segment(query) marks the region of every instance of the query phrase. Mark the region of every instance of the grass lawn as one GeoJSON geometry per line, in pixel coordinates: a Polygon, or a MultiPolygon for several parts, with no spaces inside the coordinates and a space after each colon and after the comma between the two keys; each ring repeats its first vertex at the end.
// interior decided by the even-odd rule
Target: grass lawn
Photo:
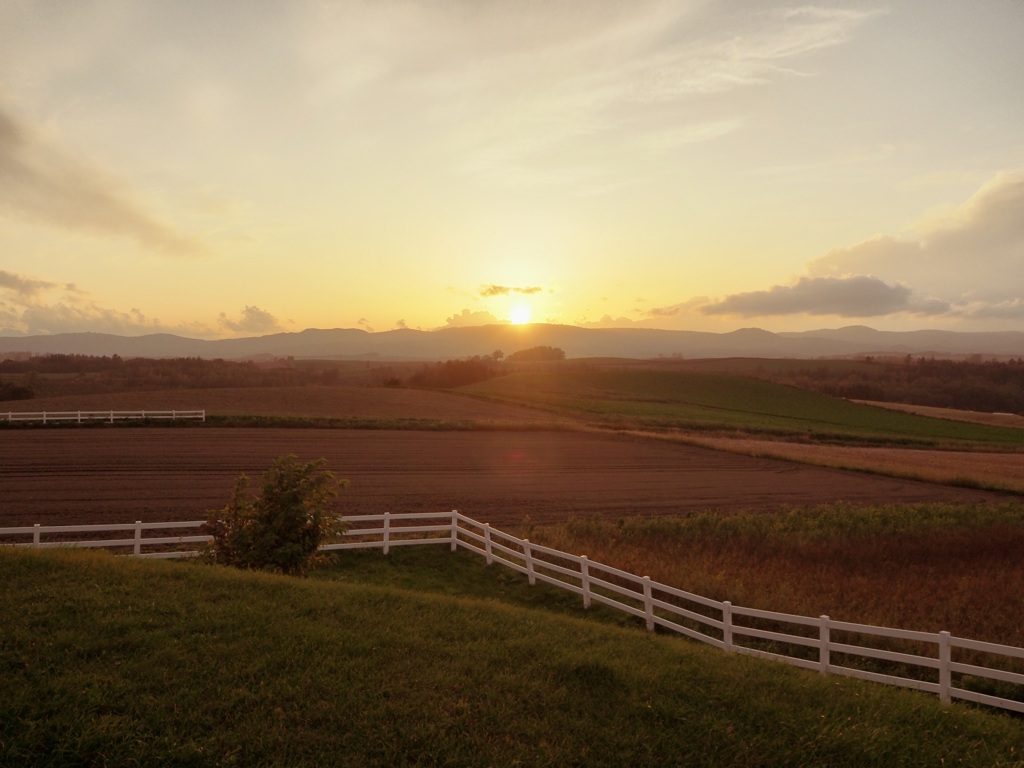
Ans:
{"type": "Polygon", "coordinates": [[[844,766],[1021,765],[1024,733],[1020,720],[966,706],[944,706],[932,697],[721,653],[708,647],[569,611],[517,602],[518,586],[485,566],[439,548],[410,553],[342,559],[321,579],[297,579],[184,563],[138,561],[94,552],[0,550],[2,694],[0,698],[0,765],[99,765],[331,765],[844,766]],[[505,594],[485,597],[483,586],[496,577],[505,594]],[[445,579],[464,586],[438,589],[445,579]]]}
{"type": "Polygon", "coordinates": [[[849,441],[928,446],[973,444],[1015,449],[1024,447],[1024,430],[936,419],[864,405],[788,386],[730,374],[684,371],[622,370],[521,372],[461,388],[461,392],[508,403],[528,405],[582,418],[600,426],[625,428],[707,430],[748,433],[823,441],[849,441]]]}

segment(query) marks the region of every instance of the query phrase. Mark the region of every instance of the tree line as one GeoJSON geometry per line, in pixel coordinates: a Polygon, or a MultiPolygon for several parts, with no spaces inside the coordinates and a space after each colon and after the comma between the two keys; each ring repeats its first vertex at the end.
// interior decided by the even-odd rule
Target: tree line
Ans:
{"type": "Polygon", "coordinates": [[[566,356],[561,348],[546,346],[539,346],[517,351],[506,357],[500,349],[487,356],[474,356],[463,359],[449,360],[424,366],[409,377],[408,384],[413,387],[428,388],[452,388],[467,385],[510,373],[521,368],[518,364],[529,363],[547,363],[564,360],[566,356]]]}
{"type": "Polygon", "coordinates": [[[986,412],[1024,413],[1024,358],[998,361],[957,360],[907,357],[900,361],[883,361],[867,358],[864,365],[848,366],[810,365],[789,370],[763,368],[756,373],[759,377],[834,396],[850,399],[892,402],[986,412]]]}
{"type": "Polygon", "coordinates": [[[285,386],[293,386],[311,383],[328,383],[332,370],[312,371],[284,364],[270,365],[219,359],[185,358],[162,359],[66,354],[54,354],[22,360],[0,360],[0,401],[75,394],[97,394],[122,391],[149,391],[175,389],[285,386]]]}
{"type": "MultiPolygon", "coordinates": [[[[42,397],[136,391],[218,388],[274,387],[340,384],[342,379],[338,365],[331,361],[295,361],[289,358],[270,362],[234,361],[193,357],[173,358],[129,358],[75,354],[51,354],[24,359],[0,361],[0,401],[25,400],[42,397]]],[[[385,368],[370,369],[356,375],[362,377],[361,383],[432,388],[451,388],[480,381],[512,371],[505,363],[532,363],[565,359],[564,350],[550,347],[537,347],[512,353],[507,359],[499,349],[491,354],[425,365],[404,379],[397,369],[385,368]]]]}

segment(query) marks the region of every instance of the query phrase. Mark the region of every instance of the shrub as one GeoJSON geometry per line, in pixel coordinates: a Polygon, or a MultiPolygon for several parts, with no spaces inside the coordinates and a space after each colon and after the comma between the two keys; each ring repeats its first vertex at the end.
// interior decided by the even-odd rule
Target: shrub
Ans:
{"type": "Polygon", "coordinates": [[[548,346],[538,346],[515,352],[506,358],[510,362],[543,362],[564,360],[566,356],[565,352],[560,348],[548,346]]]}
{"type": "Polygon", "coordinates": [[[303,463],[293,454],[278,457],[264,476],[262,495],[256,498],[248,492],[249,478],[243,474],[236,480],[235,489],[227,505],[219,510],[211,510],[202,531],[213,537],[209,552],[215,562],[244,569],[270,570],[287,574],[303,574],[321,544],[343,532],[343,524],[330,507],[340,488],[348,486],[348,480],[337,480],[334,474],[326,469],[325,458],[303,463]]]}
{"type": "Polygon", "coordinates": [[[453,388],[483,381],[500,375],[498,370],[491,363],[491,358],[482,358],[476,356],[463,360],[451,360],[424,367],[410,377],[409,384],[415,387],[434,388],[453,388]]]}
{"type": "Polygon", "coordinates": [[[20,385],[7,381],[0,381],[0,401],[33,399],[36,395],[35,390],[30,386],[20,385]]]}

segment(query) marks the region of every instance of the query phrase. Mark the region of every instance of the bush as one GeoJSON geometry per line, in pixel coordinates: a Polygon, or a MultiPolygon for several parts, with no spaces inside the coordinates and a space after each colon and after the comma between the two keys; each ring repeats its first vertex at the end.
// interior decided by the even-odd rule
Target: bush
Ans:
{"type": "Polygon", "coordinates": [[[0,381],[0,401],[33,399],[36,395],[35,390],[30,386],[19,385],[8,381],[0,381]]]}
{"type": "Polygon", "coordinates": [[[453,388],[483,381],[500,375],[498,370],[492,363],[492,358],[482,358],[475,356],[464,360],[449,360],[443,363],[426,366],[411,376],[409,382],[412,387],[435,388],[453,388]]]}
{"type": "Polygon", "coordinates": [[[338,480],[327,468],[324,458],[301,463],[294,454],[278,457],[264,476],[262,496],[254,497],[248,492],[249,478],[244,474],[238,478],[231,498],[225,508],[209,511],[209,519],[200,530],[213,537],[209,552],[215,562],[244,569],[269,570],[293,575],[304,573],[320,546],[343,532],[344,526],[329,506],[340,490],[348,485],[348,480],[338,480]]]}
{"type": "Polygon", "coordinates": [[[560,348],[548,346],[538,346],[514,352],[506,359],[510,362],[543,362],[564,360],[566,356],[565,352],[560,348]]]}

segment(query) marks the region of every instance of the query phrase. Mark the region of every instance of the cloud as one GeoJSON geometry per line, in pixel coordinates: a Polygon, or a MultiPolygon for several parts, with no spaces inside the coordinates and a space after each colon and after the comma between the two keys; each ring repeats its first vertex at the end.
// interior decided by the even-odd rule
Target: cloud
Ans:
{"type": "Polygon", "coordinates": [[[274,315],[256,306],[245,306],[241,312],[239,320],[230,320],[225,313],[220,313],[218,322],[221,326],[234,332],[255,333],[269,333],[282,330],[282,326],[274,315]]]}
{"type": "Polygon", "coordinates": [[[270,313],[256,306],[246,306],[235,320],[221,312],[215,324],[194,322],[169,325],[156,318],[150,318],[137,308],[125,311],[102,306],[89,298],[89,293],[73,283],[60,283],[0,270],[0,335],[46,335],[60,333],[94,332],[132,336],[156,333],[167,333],[198,338],[214,338],[223,336],[225,332],[265,333],[281,330],[281,323],[270,313]]]}
{"type": "Polygon", "coordinates": [[[1024,173],[1007,173],[996,176],[965,203],[953,211],[931,217],[918,227],[918,237],[878,236],[849,247],[835,249],[808,265],[812,275],[875,274],[886,280],[914,286],[916,290],[943,297],[954,303],[984,302],[998,304],[1020,298],[1020,287],[1024,278],[1024,173]]]}
{"type": "MultiPolygon", "coordinates": [[[[57,287],[57,284],[26,277],[2,270],[0,270],[0,288],[9,290],[22,299],[30,299],[42,291],[49,290],[57,287]]],[[[74,286],[68,284],[67,288],[73,290],[74,286]]]]}
{"type": "Polygon", "coordinates": [[[1024,317],[1024,297],[1020,294],[1024,278],[1024,173],[1003,173],[981,187],[968,201],[954,210],[932,215],[917,227],[915,236],[878,235],[848,247],[834,249],[808,265],[808,274],[790,285],[776,285],[769,289],[735,294],[714,302],[692,300],[684,304],[650,310],[650,316],[671,316],[695,306],[705,316],[775,317],[789,315],[831,315],[848,318],[863,318],[902,314],[957,320],[989,321],[1014,320],[1024,317]]]}
{"type": "Polygon", "coordinates": [[[143,247],[168,255],[182,256],[199,254],[202,249],[198,241],[181,235],[138,202],[125,184],[108,173],[81,160],[67,155],[47,141],[35,130],[15,117],[0,103],[0,209],[48,225],[84,232],[132,238],[143,247]]]}
{"type": "Polygon", "coordinates": [[[684,94],[711,94],[764,83],[775,77],[794,74],[793,70],[783,68],[781,62],[801,57],[813,52],[847,42],[855,29],[879,12],[817,8],[772,10],[767,12],[752,11],[734,15],[729,24],[709,34],[707,30],[698,30],[696,40],[691,37],[677,37],[673,45],[665,46],[640,64],[646,75],[646,87],[642,92],[647,98],[665,100],[684,94]]]}
{"type": "Polygon", "coordinates": [[[649,309],[646,314],[650,317],[655,318],[668,318],[691,314],[695,309],[699,309],[710,302],[707,296],[703,296],[691,298],[687,301],[663,307],[657,307],[649,309]]]}
{"type": "Polygon", "coordinates": [[[514,287],[491,284],[490,285],[482,286],[479,293],[483,297],[487,297],[516,294],[530,295],[540,293],[543,289],[538,286],[514,287]]]}
{"type": "Polygon", "coordinates": [[[362,317],[357,321],[357,325],[362,328],[366,331],[370,333],[375,332],[366,317],[362,317]]]}
{"type": "Polygon", "coordinates": [[[501,322],[500,320],[490,313],[485,311],[471,311],[468,309],[463,309],[460,313],[447,318],[445,328],[451,328],[497,324],[501,322]]]}
{"type": "Polygon", "coordinates": [[[0,336],[20,336],[25,334],[18,327],[20,324],[20,313],[12,306],[1,300],[0,301],[0,336]]]}
{"type": "Polygon", "coordinates": [[[588,194],[631,182],[659,168],[650,166],[665,154],[689,145],[716,140],[743,128],[743,115],[722,114],[724,102],[709,97],[805,74],[794,70],[798,63],[818,51],[845,43],[878,11],[811,8],[794,11],[755,8],[742,3],[734,12],[700,0],[558,3],[529,0],[515,3],[371,3],[323,5],[301,46],[308,100],[320,105],[338,104],[350,115],[359,102],[366,120],[374,121],[380,103],[407,105],[409,120],[396,123],[390,108],[375,135],[414,129],[425,152],[447,154],[455,171],[509,186],[570,186],[588,194]]]}
{"type": "Polygon", "coordinates": [[[950,310],[949,304],[936,300],[918,300],[910,289],[901,285],[889,285],[876,278],[867,275],[842,278],[802,278],[793,286],[775,286],[770,289],[732,295],[721,301],[704,306],[700,310],[705,314],[729,314],[747,317],[788,315],[792,314],[833,315],[843,317],[872,317],[904,312],[922,315],[939,314],[950,310]]]}
{"type": "Polygon", "coordinates": [[[621,328],[635,326],[639,323],[624,316],[614,317],[608,314],[604,314],[599,320],[593,321],[582,319],[577,320],[576,325],[589,328],[621,328]]]}
{"type": "Polygon", "coordinates": [[[102,307],[92,302],[59,301],[53,304],[37,304],[24,307],[13,322],[9,324],[14,331],[28,335],[44,335],[60,333],[93,332],[131,336],[155,333],[169,333],[198,337],[215,336],[216,332],[199,323],[182,326],[168,326],[155,319],[148,318],[139,310],[134,308],[127,312],[102,307]]]}
{"type": "Polygon", "coordinates": [[[1019,298],[1000,302],[985,303],[985,302],[970,303],[957,308],[957,315],[969,319],[1024,320],[1024,300],[1019,298]]]}

